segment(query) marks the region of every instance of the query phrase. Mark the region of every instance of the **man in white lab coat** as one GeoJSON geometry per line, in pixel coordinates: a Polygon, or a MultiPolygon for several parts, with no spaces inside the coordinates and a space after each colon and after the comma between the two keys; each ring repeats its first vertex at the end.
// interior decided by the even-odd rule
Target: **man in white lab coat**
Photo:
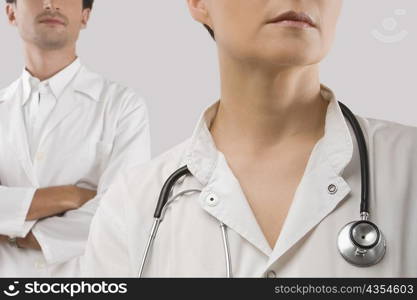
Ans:
{"type": "Polygon", "coordinates": [[[78,258],[84,250],[91,219],[98,205],[100,197],[121,169],[145,162],[150,159],[150,143],[148,118],[145,103],[135,92],[87,70],[76,55],[76,43],[80,30],[86,27],[94,0],[36,0],[24,1],[7,0],[6,9],[9,23],[17,27],[23,40],[26,66],[21,77],[8,87],[0,91],[0,277],[21,277],[72,276],[78,272],[79,264],[78,258]]]}
{"type": "MultiPolygon", "coordinates": [[[[361,176],[358,145],[351,127],[345,119],[334,92],[319,81],[319,64],[330,48],[342,4],[341,0],[276,1],[272,0],[187,0],[192,16],[199,22],[206,25],[217,42],[221,74],[221,98],[203,113],[191,138],[149,163],[123,173],[107,192],[93,220],[83,264],[83,276],[138,276],[151,231],[155,209],[164,183],[179,168],[186,166],[191,174],[179,178],[169,195],[169,202],[142,274],[147,277],[325,277],[386,277],[417,276],[417,128],[357,116],[366,139],[370,163],[370,220],[379,226],[387,241],[387,250],[382,260],[368,267],[357,267],[347,262],[340,254],[337,247],[338,232],[348,223],[360,219],[361,176]]],[[[369,102],[377,99],[362,99],[369,102]]]]}

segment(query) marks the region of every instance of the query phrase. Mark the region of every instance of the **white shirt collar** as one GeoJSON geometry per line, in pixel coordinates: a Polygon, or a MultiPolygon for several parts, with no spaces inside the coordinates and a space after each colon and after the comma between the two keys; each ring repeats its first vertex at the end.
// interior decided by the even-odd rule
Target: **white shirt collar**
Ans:
{"type": "Polygon", "coordinates": [[[22,74],[23,92],[22,105],[25,105],[29,98],[31,93],[32,93],[32,89],[40,85],[49,86],[56,99],[59,99],[62,94],[64,90],[75,76],[81,67],[81,63],[79,58],[78,58],[72,62],[72,63],[56,74],[52,77],[44,81],[40,82],[40,80],[34,77],[25,69],[22,74]]]}
{"type": "MultiPolygon", "coordinates": [[[[327,109],[325,124],[325,133],[321,140],[317,143],[316,147],[320,145],[323,151],[319,151],[321,156],[324,155],[323,159],[329,160],[335,174],[340,175],[351,160],[353,155],[353,141],[346,121],[333,91],[323,84],[321,84],[321,91],[323,98],[330,102],[327,109]]],[[[186,152],[185,162],[193,175],[196,177],[201,184],[206,185],[211,177],[217,161],[219,153],[209,130],[211,123],[214,119],[220,102],[218,101],[207,108],[200,118],[198,123],[191,138],[187,153],[186,152]]],[[[309,170],[320,167],[320,159],[315,159],[308,166],[309,170]]],[[[314,151],[311,155],[318,154],[314,151]]]]}

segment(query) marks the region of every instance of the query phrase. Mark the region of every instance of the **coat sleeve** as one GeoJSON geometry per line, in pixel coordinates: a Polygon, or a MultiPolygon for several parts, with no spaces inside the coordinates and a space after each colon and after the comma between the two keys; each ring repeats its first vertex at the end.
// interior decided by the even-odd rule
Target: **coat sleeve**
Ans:
{"type": "Polygon", "coordinates": [[[86,242],[88,238],[90,224],[99,204],[101,198],[120,171],[146,162],[150,159],[150,137],[148,115],[145,102],[140,98],[136,94],[132,93],[119,121],[118,119],[116,133],[114,138],[112,151],[109,159],[100,178],[97,189],[97,196],[88,202],[82,207],[76,210],[68,211],[61,217],[56,216],[39,221],[35,224],[32,230],[41,247],[44,256],[48,264],[61,263],[80,256],[84,253],[86,242]]]}
{"type": "Polygon", "coordinates": [[[0,235],[15,237],[25,237],[35,223],[34,221],[26,221],[26,219],[36,188],[28,187],[9,187],[0,185],[0,235]]]}

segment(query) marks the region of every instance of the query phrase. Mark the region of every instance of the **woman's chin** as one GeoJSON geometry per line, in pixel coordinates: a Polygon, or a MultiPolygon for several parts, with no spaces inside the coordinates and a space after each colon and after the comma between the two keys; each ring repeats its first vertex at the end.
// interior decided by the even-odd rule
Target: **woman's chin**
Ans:
{"type": "Polygon", "coordinates": [[[293,51],[287,51],[276,53],[269,53],[271,54],[263,53],[259,57],[259,61],[266,65],[271,67],[286,66],[305,66],[315,64],[320,62],[321,56],[311,52],[305,51],[300,50],[300,51],[295,50],[293,51]]]}

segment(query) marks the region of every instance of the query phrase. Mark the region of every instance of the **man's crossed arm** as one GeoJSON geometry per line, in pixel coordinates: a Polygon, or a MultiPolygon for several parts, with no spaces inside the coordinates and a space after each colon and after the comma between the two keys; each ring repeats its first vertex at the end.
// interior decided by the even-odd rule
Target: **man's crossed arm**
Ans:
{"type": "MultiPolygon", "coordinates": [[[[64,186],[60,186],[43,188],[36,190],[26,217],[26,221],[34,221],[54,216],[61,215],[68,211],[77,209],[84,205],[88,201],[92,199],[96,196],[96,191],[86,189],[71,185],[64,186]]],[[[18,247],[31,249],[42,250],[38,242],[31,231],[25,238],[17,238],[16,243],[18,247]]],[[[9,237],[0,234],[0,243],[9,241],[9,237]]]]}

